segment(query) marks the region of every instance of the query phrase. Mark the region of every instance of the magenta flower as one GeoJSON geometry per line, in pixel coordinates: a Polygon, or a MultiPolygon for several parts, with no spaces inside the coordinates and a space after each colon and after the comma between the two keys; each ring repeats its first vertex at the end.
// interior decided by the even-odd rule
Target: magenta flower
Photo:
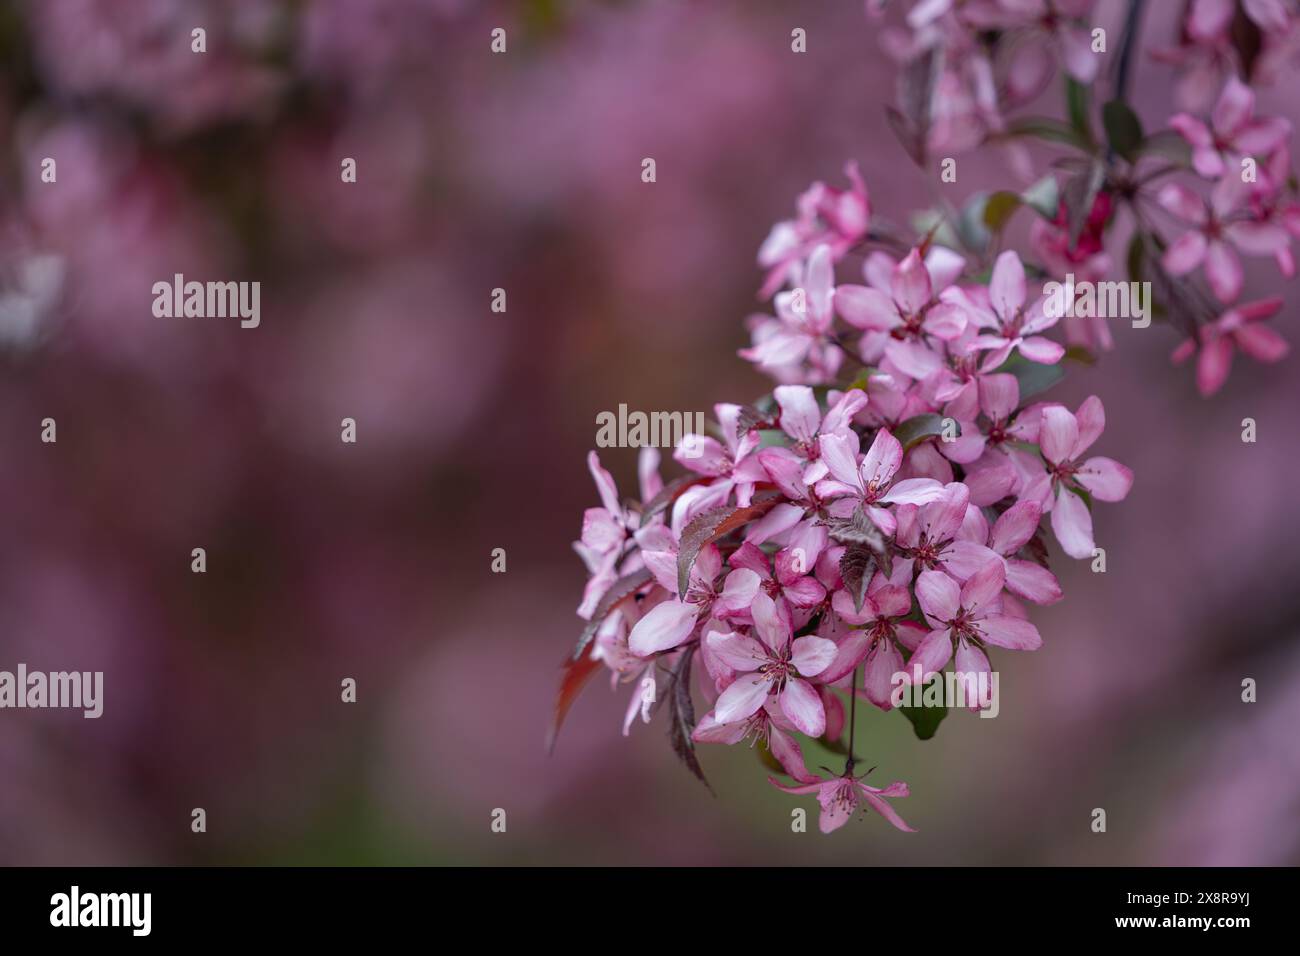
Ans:
{"type": "Polygon", "coordinates": [[[895,562],[895,573],[910,583],[912,573],[923,570],[942,570],[959,581],[964,581],[999,555],[982,544],[959,536],[969,510],[970,492],[966,484],[954,482],[943,486],[940,497],[922,507],[905,505],[898,508],[896,546],[899,557],[895,562]]]}
{"type": "Polygon", "coordinates": [[[798,218],[779,222],[774,226],[758,251],[758,263],[769,270],[759,294],[765,301],[779,288],[798,274],[798,263],[820,246],[826,245],[832,260],[837,261],[866,235],[870,221],[870,204],[867,191],[855,162],[849,162],[843,167],[851,187],[846,190],[836,189],[818,181],[797,198],[798,218]]]}
{"type": "Polygon", "coordinates": [[[784,792],[795,794],[817,793],[820,807],[819,830],[825,834],[835,831],[848,822],[860,807],[870,808],[883,817],[898,829],[907,832],[915,832],[884,799],[910,796],[909,788],[904,782],[895,782],[883,789],[871,787],[863,782],[865,775],[856,778],[847,774],[818,782],[806,782],[794,785],[786,785],[773,778],[768,781],[784,792]]]}
{"type": "Polygon", "coordinates": [[[1163,265],[1172,276],[1183,276],[1204,263],[1206,277],[1216,297],[1225,304],[1233,303],[1240,293],[1243,282],[1243,271],[1237,250],[1247,254],[1277,256],[1289,247],[1290,238],[1285,228],[1278,224],[1253,220],[1240,204],[1246,197],[1245,187],[1235,175],[1228,174],[1215,186],[1208,203],[1182,185],[1168,184],[1159,193],[1159,202],[1170,212],[1196,228],[1182,234],[1170,244],[1163,257],[1163,265]]]}
{"type": "MultiPolygon", "coordinates": [[[[868,276],[875,281],[869,286],[841,285],[836,290],[834,303],[837,313],[854,327],[878,334],[885,354],[895,368],[911,378],[922,378],[941,368],[941,357],[930,348],[927,337],[948,341],[960,335],[967,322],[960,307],[935,297],[959,275],[964,267],[964,259],[936,246],[923,262],[919,249],[914,249],[892,269],[887,287],[879,275],[868,276]]],[[[880,262],[879,256],[868,262],[880,262]]]]}
{"type": "Polygon", "coordinates": [[[1227,172],[1237,175],[1241,157],[1268,154],[1287,139],[1291,129],[1289,121],[1281,117],[1255,118],[1255,93],[1235,76],[1230,76],[1212,112],[1210,125],[1186,113],[1180,113],[1170,118],[1169,123],[1193,148],[1193,166],[1199,174],[1210,179],[1216,179],[1227,172]]]}
{"type": "Polygon", "coordinates": [[[1261,362],[1276,363],[1289,353],[1289,345],[1275,329],[1261,323],[1281,310],[1283,302],[1279,297],[1241,304],[1225,312],[1217,320],[1202,327],[1200,344],[1194,339],[1187,339],[1175,349],[1171,359],[1177,364],[1198,353],[1197,370],[1197,385],[1202,396],[1212,395],[1222,387],[1230,371],[1234,348],[1261,362]]]}
{"type": "Polygon", "coordinates": [[[1083,488],[1099,501],[1118,502],[1127,496],[1133,481],[1132,470],[1107,457],[1092,457],[1080,462],[1080,458],[1104,431],[1105,419],[1101,400],[1091,395],[1080,406],[1077,414],[1072,414],[1063,406],[1055,404],[1043,406],[1039,434],[1039,447],[1048,469],[1026,488],[1022,497],[1037,502],[1052,514],[1051,523],[1055,535],[1066,554],[1076,559],[1091,557],[1094,547],[1091,512],[1075,489],[1083,488]]]}
{"type": "Polygon", "coordinates": [[[933,630],[925,637],[908,663],[909,680],[919,671],[922,683],[945,666],[955,655],[956,671],[965,674],[976,674],[990,671],[990,666],[984,648],[989,645],[1016,650],[1035,650],[1041,647],[1042,639],[1035,626],[1026,620],[1001,614],[1000,594],[1005,582],[1004,565],[999,558],[987,564],[960,587],[950,576],[936,571],[923,571],[916,581],[917,598],[926,619],[933,630]]]}
{"type": "Polygon", "coordinates": [[[769,696],[760,708],[745,718],[729,723],[719,723],[713,711],[705,714],[700,720],[691,738],[698,742],[735,744],[747,739],[764,745],[792,778],[806,783],[817,778],[807,770],[799,745],[788,731],[797,729],[782,712],[777,696],[769,696]]]}
{"type": "MultiPolygon", "coordinates": [[[[643,657],[677,647],[690,637],[697,624],[712,616],[725,617],[745,611],[758,591],[760,582],[757,573],[747,569],[735,569],[727,575],[720,589],[715,584],[721,571],[721,557],[716,547],[711,545],[701,550],[692,568],[686,595],[667,599],[655,606],[636,623],[628,638],[628,646],[633,653],[643,657]]],[[[676,553],[667,558],[665,552],[645,552],[645,564],[654,572],[659,583],[671,594],[675,592],[676,553]]]]}
{"type": "Polygon", "coordinates": [[[893,534],[897,525],[894,517],[880,505],[901,503],[922,504],[935,500],[943,493],[943,486],[937,481],[927,478],[905,479],[897,482],[893,480],[903,460],[902,445],[885,429],[880,429],[867,453],[859,463],[859,439],[855,432],[821,436],[822,459],[832,476],[817,483],[815,491],[822,499],[839,498],[833,512],[846,517],[858,506],[863,507],[876,525],[887,534],[893,534]]]}
{"type": "Polygon", "coordinates": [[[904,618],[911,612],[912,598],[908,588],[887,583],[865,597],[861,611],[857,610],[848,591],[836,590],[832,602],[835,612],[844,623],[855,628],[839,642],[836,657],[819,678],[830,685],[850,674],[859,664],[864,664],[864,694],[871,703],[882,710],[892,710],[891,692],[894,675],[902,671],[904,666],[903,650],[914,651],[927,632],[922,626],[904,618]]]}
{"type": "Polygon", "coordinates": [[[729,724],[747,718],[763,707],[770,695],[777,695],[782,711],[794,726],[810,737],[820,737],[826,731],[826,715],[820,695],[806,679],[820,674],[836,656],[836,645],[831,641],[820,637],[804,636],[791,640],[791,624],[787,612],[761,591],[754,597],[751,609],[756,637],[712,632],[707,638],[711,652],[739,674],[720,695],[714,706],[714,719],[721,724],[729,724]]]}
{"type": "Polygon", "coordinates": [[[1001,515],[984,535],[983,517],[979,515],[980,528],[968,531],[969,525],[963,528],[963,534],[973,534],[972,539],[982,543],[986,541],[990,550],[1003,557],[1006,574],[1006,588],[1013,594],[1037,604],[1046,605],[1059,601],[1063,595],[1058,579],[1050,570],[1035,562],[1013,557],[1031,539],[1038,528],[1042,512],[1040,505],[1034,501],[1019,501],[1001,515]]]}
{"type": "Polygon", "coordinates": [[[733,568],[747,568],[758,574],[761,590],[774,600],[785,599],[793,608],[808,609],[820,604],[826,598],[826,589],[811,575],[820,552],[811,555],[803,548],[784,548],[771,558],[748,540],[730,557],[729,562],[733,568]]]}
{"type": "Polygon", "coordinates": [[[835,291],[831,247],[822,243],[812,252],[796,290],[778,293],[773,301],[776,318],[764,316],[751,329],[753,345],[749,348],[740,350],[739,355],[773,374],[798,365],[811,357],[818,358],[824,373],[832,377],[837,370],[841,354],[833,345],[823,353],[833,321],[832,300],[835,291]]]}
{"type": "Polygon", "coordinates": [[[998,368],[1016,349],[1028,360],[1043,364],[1056,364],[1064,355],[1064,349],[1060,344],[1037,334],[1055,325],[1060,317],[1049,314],[1041,299],[1026,309],[1026,281],[1022,262],[1014,251],[1009,250],[1000,254],[995,263],[988,291],[988,309],[974,295],[964,294],[963,298],[973,322],[984,331],[970,343],[973,350],[989,350],[980,368],[986,372],[998,368]]]}

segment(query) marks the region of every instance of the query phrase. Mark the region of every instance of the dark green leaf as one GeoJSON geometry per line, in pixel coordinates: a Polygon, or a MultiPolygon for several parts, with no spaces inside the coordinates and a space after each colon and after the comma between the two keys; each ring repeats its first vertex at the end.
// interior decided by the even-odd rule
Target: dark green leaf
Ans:
{"type": "Polygon", "coordinates": [[[931,739],[935,734],[940,724],[947,715],[949,708],[941,706],[934,707],[900,707],[899,710],[911,723],[918,739],[925,740],[931,739]]]}
{"type": "Polygon", "coordinates": [[[1095,148],[1096,139],[1093,133],[1089,113],[1090,97],[1089,88],[1070,77],[1065,76],[1067,112],[1071,128],[1086,147],[1091,150],[1095,148]]]}
{"type": "Polygon", "coordinates": [[[925,413],[905,420],[893,431],[893,435],[907,451],[924,441],[938,436],[942,433],[944,418],[936,413],[925,413]]]}
{"type": "Polygon", "coordinates": [[[1122,157],[1130,162],[1134,161],[1140,149],[1144,136],[1140,120],[1128,104],[1121,100],[1115,99],[1104,104],[1102,111],[1102,118],[1109,146],[1122,157]]]}
{"type": "Polygon", "coordinates": [[[1015,193],[1007,191],[999,191],[990,195],[985,202],[982,214],[983,223],[994,232],[1001,232],[1011,217],[1021,204],[1021,197],[1015,193]]]}
{"type": "Polygon", "coordinates": [[[1027,398],[1045,391],[1063,379],[1065,374],[1060,364],[1050,365],[1031,362],[1018,353],[1014,353],[1007,361],[997,368],[994,372],[1013,374],[1017,379],[1020,391],[1020,399],[1022,407],[1027,398]]]}
{"type": "Polygon", "coordinates": [[[1057,142],[1085,149],[1089,148],[1088,142],[1082,138],[1076,130],[1068,124],[1056,119],[1041,117],[1030,117],[1012,121],[997,138],[1003,138],[1027,136],[1047,142],[1057,142]]]}

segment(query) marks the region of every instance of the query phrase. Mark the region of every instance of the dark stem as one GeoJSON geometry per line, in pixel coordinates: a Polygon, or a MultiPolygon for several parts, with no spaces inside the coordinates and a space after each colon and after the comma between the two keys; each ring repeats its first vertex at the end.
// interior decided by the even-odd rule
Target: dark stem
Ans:
{"type": "Polygon", "coordinates": [[[1140,32],[1140,20],[1146,0],[1130,0],[1126,16],[1116,77],[1114,96],[1117,100],[1126,101],[1131,75],[1131,68],[1137,37],[1140,32]]]}
{"type": "Polygon", "coordinates": [[[846,761],[845,776],[851,776],[854,768],[855,760],[854,742],[856,727],[856,693],[858,669],[856,665],[852,672],[852,676],[850,696],[850,738],[848,748],[849,753],[846,761]]]}

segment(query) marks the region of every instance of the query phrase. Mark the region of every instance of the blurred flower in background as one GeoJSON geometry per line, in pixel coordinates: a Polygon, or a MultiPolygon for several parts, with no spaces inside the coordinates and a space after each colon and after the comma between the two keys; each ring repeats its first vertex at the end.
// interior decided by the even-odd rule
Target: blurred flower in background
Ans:
{"type": "MultiPolygon", "coordinates": [[[[1097,515],[1096,537],[1109,553],[1106,575],[1070,567],[1061,580],[1068,598],[1040,615],[1051,645],[1007,664],[1000,718],[955,714],[925,743],[894,713],[859,714],[866,753],[914,788],[904,815],[917,834],[848,825],[835,841],[790,832],[788,798],[752,784],[757,756],[741,746],[702,753],[719,801],[678,769],[655,724],[620,736],[627,695],[595,687],[575,706],[554,757],[542,745],[559,663],[581,624],[572,611],[585,569],[570,551],[573,517],[592,504],[584,462],[602,409],[693,409],[764,391],[764,381],[735,358],[762,274],[755,253],[810,181],[852,195],[851,161],[871,185],[870,216],[897,220],[940,189],[901,156],[885,118],[895,70],[861,4],[554,2],[179,0],[33,0],[0,7],[0,493],[8,504],[0,547],[0,668],[104,670],[105,716],[55,711],[0,711],[0,863],[411,862],[1297,863],[1294,709],[1299,514],[1292,505],[1300,387],[1287,361],[1233,377],[1211,406],[1167,359],[1169,337],[1116,325],[1117,350],[1064,385],[1069,408],[1094,391],[1106,397],[1108,451],[1143,475],[1124,509],[1097,515]],[[262,282],[262,325],[153,317],[151,285],[173,277],[262,282]],[[492,28],[508,30],[509,53],[490,53],[492,28]],[[1258,680],[1259,703],[1240,703],[1242,679],[1258,680]],[[1259,442],[1240,443],[1242,418],[1259,422],[1259,442]],[[1108,834],[1088,829],[1096,806],[1108,808],[1108,834]],[[208,833],[189,831],[192,808],[208,810],[208,833]],[[338,441],[343,417],[357,420],[357,444],[338,441]],[[790,51],[793,27],[807,30],[808,53],[790,51]],[[658,182],[639,181],[645,156],[657,159],[658,182]],[[508,811],[507,834],[489,831],[494,808],[508,811]],[[207,549],[207,573],[190,572],[193,548],[207,549]],[[339,700],[345,677],[357,679],[357,704],[339,700]],[[40,442],[43,419],[56,419],[58,443],[40,442]],[[491,573],[492,549],[506,549],[507,572],[491,573]],[[340,180],[343,159],[357,160],[357,183],[340,180]],[[509,295],[504,314],[489,308],[495,288],[509,295]],[[43,159],[57,160],[57,181],[42,180],[43,159]],[[208,52],[190,52],[199,26],[208,52]]],[[[1170,71],[1142,58],[1133,88],[1141,105],[1166,115],[1176,106],[1170,71]]],[[[963,157],[959,197],[997,182],[1004,160],[988,151],[963,157]]],[[[1148,10],[1150,47],[1179,46],[1178,4],[1148,10]]],[[[1299,119],[1278,53],[1279,86],[1259,93],[1260,111],[1299,119]]],[[[601,456],[620,488],[636,487],[635,451],[601,456]]],[[[1097,22],[1117,25],[1123,4],[1101,2],[1097,22]]],[[[1245,261],[1246,299],[1253,279],[1273,265],[1245,261]]]]}

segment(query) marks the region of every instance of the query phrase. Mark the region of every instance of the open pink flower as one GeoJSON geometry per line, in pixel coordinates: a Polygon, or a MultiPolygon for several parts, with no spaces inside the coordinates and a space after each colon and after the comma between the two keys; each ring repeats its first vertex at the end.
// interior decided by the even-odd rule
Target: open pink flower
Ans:
{"type": "Polygon", "coordinates": [[[866,235],[870,221],[870,204],[867,190],[855,162],[848,162],[843,169],[851,187],[846,190],[833,188],[818,180],[797,198],[797,218],[776,223],[758,252],[758,262],[769,271],[759,294],[764,301],[797,273],[797,264],[819,246],[826,245],[832,260],[837,261],[866,235]]]}
{"type": "Polygon", "coordinates": [[[711,652],[739,675],[720,695],[714,706],[714,718],[718,723],[727,724],[742,720],[757,712],[772,694],[778,697],[782,711],[799,730],[812,737],[820,737],[826,731],[826,715],[820,695],[806,679],[821,673],[835,657],[836,647],[832,641],[808,635],[791,640],[791,624],[787,612],[761,591],[754,597],[751,609],[756,637],[732,633],[726,634],[710,633],[707,638],[711,652]]]}
{"type": "Polygon", "coordinates": [[[1042,512],[1040,505],[1033,501],[1019,501],[1006,511],[988,528],[981,515],[976,530],[972,531],[970,523],[962,529],[964,535],[975,534],[974,540],[987,544],[989,549],[1002,557],[1006,571],[1006,589],[1016,595],[1039,605],[1047,605],[1059,601],[1063,595],[1058,579],[1050,570],[1035,562],[1013,557],[1032,538],[1038,527],[1042,512]]]}
{"type": "Polygon", "coordinates": [[[781,710],[778,697],[770,696],[758,710],[744,718],[728,723],[719,723],[713,711],[708,712],[701,718],[692,734],[692,739],[698,742],[735,744],[747,739],[765,746],[791,777],[803,783],[818,779],[807,770],[800,747],[789,731],[796,729],[781,710]]]}
{"type": "Polygon", "coordinates": [[[809,467],[804,471],[803,482],[810,484],[825,476],[827,469],[818,460],[820,456],[819,438],[823,435],[847,433],[851,428],[854,416],[868,404],[868,395],[858,388],[847,390],[831,405],[823,416],[812,388],[802,385],[783,385],[773,389],[773,396],[780,409],[779,423],[783,432],[792,439],[794,452],[809,461],[809,467]]]}
{"type": "Polygon", "coordinates": [[[955,653],[957,671],[965,674],[976,674],[989,671],[990,667],[984,647],[990,645],[1017,650],[1035,650],[1041,647],[1042,639],[1035,626],[1026,620],[1001,614],[1000,594],[1005,582],[1005,571],[1001,560],[993,560],[960,587],[949,575],[934,571],[923,571],[916,581],[917,598],[927,622],[933,629],[920,644],[908,664],[909,680],[918,670],[923,683],[932,674],[942,670],[955,653]]]}
{"type": "Polygon", "coordinates": [[[977,294],[963,293],[963,299],[972,320],[982,331],[971,343],[972,350],[989,350],[981,365],[981,371],[991,371],[1001,365],[1016,349],[1028,360],[1043,364],[1056,364],[1064,355],[1064,348],[1058,343],[1037,334],[1055,325],[1059,318],[1043,308],[1041,298],[1026,308],[1027,290],[1023,264],[1015,251],[1007,250],[1000,254],[995,263],[987,292],[988,307],[978,298],[979,290],[971,290],[977,294]]]}
{"type": "Polygon", "coordinates": [[[1084,488],[1096,499],[1111,502],[1119,501],[1127,496],[1133,481],[1133,471],[1110,458],[1097,456],[1080,461],[1082,456],[1101,434],[1105,426],[1104,409],[1099,398],[1091,396],[1080,405],[1076,415],[1057,403],[1042,407],[1039,435],[1040,450],[1048,469],[1026,489],[1022,497],[1037,502],[1052,514],[1051,523],[1054,534],[1066,553],[1075,559],[1091,557],[1094,546],[1091,513],[1075,489],[1084,488]]]}
{"type": "MultiPolygon", "coordinates": [[[[757,574],[749,569],[732,570],[726,577],[720,590],[716,585],[721,569],[721,555],[714,545],[701,549],[691,570],[688,589],[685,595],[667,600],[655,606],[636,623],[628,638],[628,646],[635,655],[647,656],[677,647],[689,638],[698,623],[712,616],[724,617],[744,611],[758,592],[760,582],[757,574]]],[[[675,593],[676,552],[644,552],[645,562],[661,585],[671,593],[675,593]]]]}
{"type": "Polygon", "coordinates": [[[880,505],[894,503],[924,504],[942,495],[943,487],[938,481],[927,478],[906,479],[894,482],[894,476],[903,462],[902,444],[887,429],[880,429],[869,450],[859,463],[858,457],[860,446],[857,434],[853,431],[821,437],[822,459],[832,476],[817,483],[816,492],[823,499],[837,498],[835,513],[846,517],[858,506],[863,507],[876,525],[883,531],[892,535],[897,527],[894,517],[880,505]]]}
{"type": "Polygon", "coordinates": [[[1281,117],[1259,118],[1254,117],[1255,97],[1253,90],[1234,75],[1228,79],[1212,112],[1210,125],[1186,113],[1180,113],[1170,118],[1169,123],[1193,148],[1193,166],[1199,174],[1207,178],[1216,179],[1228,171],[1235,175],[1242,157],[1268,154],[1290,135],[1290,122],[1281,117]]]}
{"type": "MultiPolygon", "coordinates": [[[[777,317],[764,316],[752,326],[752,347],[740,350],[739,355],[774,374],[802,363],[828,343],[827,336],[833,322],[832,299],[835,290],[831,248],[824,244],[816,247],[809,257],[795,290],[778,293],[773,302],[777,317]]],[[[839,349],[833,346],[822,359],[830,363],[821,370],[832,377],[838,368],[839,349]]]]}
{"type": "Polygon", "coordinates": [[[835,831],[849,821],[861,806],[875,811],[898,829],[907,832],[915,832],[884,799],[910,796],[907,783],[895,782],[882,790],[863,783],[863,777],[855,778],[848,774],[822,781],[787,785],[773,778],[768,781],[784,792],[795,794],[817,793],[820,808],[819,829],[824,834],[835,831]]]}
{"type": "Polygon", "coordinates": [[[1182,185],[1168,184],[1159,193],[1158,200],[1168,211],[1194,227],[1171,242],[1163,257],[1163,266],[1173,276],[1183,276],[1204,263],[1206,277],[1216,297],[1225,304],[1233,302],[1240,294],[1243,282],[1243,271],[1237,250],[1250,255],[1277,256],[1289,248],[1290,236],[1281,224],[1250,219],[1242,205],[1248,195],[1237,176],[1229,174],[1215,186],[1208,203],[1182,185]]]}
{"type": "Polygon", "coordinates": [[[836,591],[832,600],[833,609],[844,623],[856,628],[840,641],[835,659],[819,677],[824,683],[833,683],[848,675],[860,664],[864,664],[864,694],[871,703],[882,710],[892,710],[891,692],[894,675],[902,671],[904,664],[902,650],[914,651],[927,632],[920,624],[903,619],[910,613],[912,604],[911,594],[906,587],[886,584],[864,598],[862,610],[857,610],[848,592],[843,590],[836,591]]]}
{"type": "Polygon", "coordinates": [[[1212,395],[1224,385],[1230,370],[1234,348],[1259,361],[1269,363],[1280,361],[1289,351],[1289,345],[1275,329],[1261,323],[1281,310],[1283,299],[1271,298],[1240,305],[1227,311],[1218,319],[1202,327],[1200,344],[1194,339],[1184,340],[1173,353],[1172,358],[1177,365],[1197,352],[1197,386],[1203,396],[1212,395]]]}
{"type": "MultiPolygon", "coordinates": [[[[834,301],[835,309],[850,325],[877,335],[883,346],[883,353],[895,369],[912,378],[923,378],[941,368],[941,356],[930,347],[927,336],[943,341],[955,339],[965,329],[966,319],[961,308],[938,298],[939,293],[958,277],[964,267],[964,258],[935,246],[923,261],[917,248],[892,267],[887,286],[878,272],[869,274],[872,286],[842,285],[837,288],[834,301]]],[[[877,256],[868,265],[889,261],[877,256]]]]}

